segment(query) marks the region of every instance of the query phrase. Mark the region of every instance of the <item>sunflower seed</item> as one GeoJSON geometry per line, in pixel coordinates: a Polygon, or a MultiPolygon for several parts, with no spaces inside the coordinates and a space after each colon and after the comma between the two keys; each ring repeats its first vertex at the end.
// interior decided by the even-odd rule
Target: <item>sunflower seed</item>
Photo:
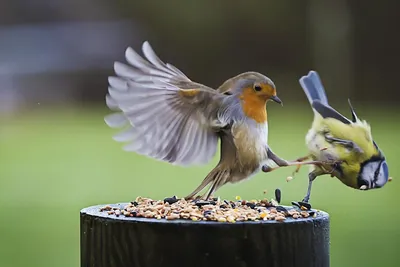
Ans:
{"type": "Polygon", "coordinates": [[[179,200],[175,197],[177,196],[173,196],[173,197],[166,198],[164,199],[164,203],[166,203],[173,204],[177,202],[179,200]]]}
{"type": "Polygon", "coordinates": [[[282,206],[277,206],[276,209],[278,212],[283,212],[285,214],[289,214],[287,209],[282,206]]]}
{"type": "Polygon", "coordinates": [[[201,207],[207,205],[215,205],[211,203],[213,202],[207,201],[199,201],[195,203],[196,206],[201,207]]]}
{"type": "Polygon", "coordinates": [[[275,188],[275,198],[278,203],[282,202],[281,201],[281,191],[278,187],[276,190],[275,188]]]}

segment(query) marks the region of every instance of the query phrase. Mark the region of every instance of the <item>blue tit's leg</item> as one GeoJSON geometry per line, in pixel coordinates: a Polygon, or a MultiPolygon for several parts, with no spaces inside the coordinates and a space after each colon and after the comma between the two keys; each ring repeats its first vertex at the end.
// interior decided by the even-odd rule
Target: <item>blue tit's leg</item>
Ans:
{"type": "Polygon", "coordinates": [[[318,168],[309,173],[309,182],[306,196],[304,198],[302,201],[303,202],[308,203],[310,198],[311,190],[313,181],[319,176],[325,174],[325,172],[321,169],[318,168]]]}
{"type": "Polygon", "coordinates": [[[340,144],[358,153],[363,153],[363,150],[356,144],[353,141],[336,138],[333,137],[329,135],[325,135],[325,138],[327,142],[340,144]]]}

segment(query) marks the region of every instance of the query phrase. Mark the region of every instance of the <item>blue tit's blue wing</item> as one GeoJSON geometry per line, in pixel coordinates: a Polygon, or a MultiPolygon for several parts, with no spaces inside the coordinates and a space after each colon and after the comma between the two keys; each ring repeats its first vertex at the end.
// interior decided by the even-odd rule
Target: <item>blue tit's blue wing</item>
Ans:
{"type": "Polygon", "coordinates": [[[312,104],[312,106],[316,112],[317,112],[324,118],[333,118],[338,120],[346,124],[351,124],[352,122],[341,114],[331,107],[320,102],[319,100],[315,100],[312,104]]]}
{"type": "Polygon", "coordinates": [[[315,71],[310,71],[307,75],[300,78],[299,82],[303,89],[308,99],[311,106],[313,102],[318,100],[319,101],[324,104],[328,105],[328,101],[327,98],[323,85],[319,76],[317,72],[315,71]]]}

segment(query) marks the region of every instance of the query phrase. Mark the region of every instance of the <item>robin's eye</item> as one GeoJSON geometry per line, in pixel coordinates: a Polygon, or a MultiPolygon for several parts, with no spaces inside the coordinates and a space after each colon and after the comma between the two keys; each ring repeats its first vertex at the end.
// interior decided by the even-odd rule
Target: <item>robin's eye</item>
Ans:
{"type": "Polygon", "coordinates": [[[262,89],[263,88],[259,85],[255,85],[254,88],[255,91],[261,91],[262,89]]]}

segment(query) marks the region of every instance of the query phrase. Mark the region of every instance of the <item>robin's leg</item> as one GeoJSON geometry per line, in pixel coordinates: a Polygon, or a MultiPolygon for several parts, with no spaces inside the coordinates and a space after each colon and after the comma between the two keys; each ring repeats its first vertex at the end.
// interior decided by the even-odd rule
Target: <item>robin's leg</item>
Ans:
{"type": "Polygon", "coordinates": [[[289,162],[281,158],[277,155],[269,148],[268,147],[267,154],[268,158],[275,162],[278,166],[278,167],[289,166],[289,162]]]}
{"type": "Polygon", "coordinates": [[[200,185],[191,193],[184,198],[187,200],[192,199],[197,194],[201,191],[209,184],[213,181],[214,177],[212,174],[214,173],[212,172],[210,172],[204,179],[200,185]]]}
{"type": "Polygon", "coordinates": [[[297,166],[297,168],[302,165],[316,165],[325,164],[328,162],[318,161],[303,161],[309,158],[309,156],[303,157],[298,159],[294,161],[287,161],[281,158],[274,153],[273,153],[271,149],[268,149],[267,154],[268,158],[275,162],[278,166],[273,168],[270,167],[266,165],[262,166],[262,171],[265,172],[270,172],[277,169],[281,167],[292,166],[297,166]]]}
{"type": "Polygon", "coordinates": [[[305,161],[303,160],[310,158],[308,157],[303,157],[298,159],[294,161],[287,161],[281,158],[274,153],[273,153],[271,149],[268,149],[267,154],[268,158],[275,162],[279,167],[294,166],[302,165],[321,164],[326,162],[318,161],[305,161]]]}
{"type": "Polygon", "coordinates": [[[221,171],[217,173],[213,181],[210,189],[208,193],[207,194],[205,199],[208,200],[215,192],[229,181],[230,173],[230,171],[225,169],[226,170],[221,170],[221,171]]]}
{"type": "MultiPolygon", "coordinates": [[[[262,166],[263,173],[264,172],[270,172],[277,169],[281,167],[282,166],[278,166],[273,168],[266,165],[262,166]]],[[[309,156],[311,155],[306,155],[308,156],[301,157],[295,160],[295,162],[303,162],[311,157],[309,156]]],[[[293,171],[293,176],[296,173],[298,173],[302,165],[303,164],[297,164],[297,166],[294,172],[293,171]]]]}
{"type": "MultiPolygon", "coordinates": [[[[230,172],[230,171],[224,168],[219,165],[217,165],[205,178],[202,182],[192,193],[185,197],[186,200],[193,198],[193,197],[211,183],[211,186],[204,200],[208,200],[210,196],[229,180],[230,172]]],[[[204,195],[201,197],[204,198],[204,195]]]]}
{"type": "Polygon", "coordinates": [[[204,197],[205,195],[205,200],[207,201],[212,195],[220,186],[218,184],[219,181],[218,180],[214,180],[214,181],[211,186],[211,187],[207,193],[202,196],[203,199],[204,197]]]}
{"type": "Polygon", "coordinates": [[[301,157],[295,160],[295,162],[303,162],[311,157],[310,155],[306,155],[308,156],[301,157]]]}
{"type": "MultiPolygon", "coordinates": [[[[311,157],[309,156],[311,155],[307,155],[307,156],[302,157],[295,160],[297,162],[303,162],[311,157]]],[[[299,166],[298,164],[295,170],[292,174],[292,176],[293,176],[300,171],[300,169],[303,165],[300,164],[299,166]]]]}

